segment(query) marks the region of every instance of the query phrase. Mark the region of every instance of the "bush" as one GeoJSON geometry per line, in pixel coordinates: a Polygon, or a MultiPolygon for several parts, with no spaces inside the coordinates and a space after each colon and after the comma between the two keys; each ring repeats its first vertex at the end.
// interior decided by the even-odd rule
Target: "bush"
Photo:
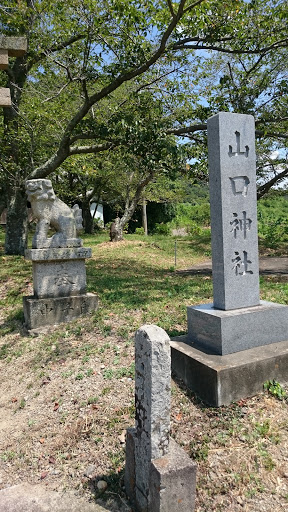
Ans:
{"type": "Polygon", "coordinates": [[[139,227],[135,229],[135,234],[137,235],[141,235],[139,236],[145,235],[145,231],[143,227],[139,227]]]}
{"type": "Polygon", "coordinates": [[[104,230],[104,222],[99,218],[94,218],[93,221],[93,229],[95,233],[100,232],[104,230]]]}
{"type": "Polygon", "coordinates": [[[263,242],[266,247],[277,248],[282,243],[288,241],[288,225],[287,221],[288,213],[288,200],[284,197],[272,197],[274,198],[263,199],[258,202],[258,230],[259,236],[263,241],[263,242]]]}
{"type": "Polygon", "coordinates": [[[209,226],[210,222],[210,206],[208,202],[203,202],[199,204],[182,203],[176,204],[176,215],[174,220],[172,221],[171,226],[177,228],[185,228],[189,234],[199,234],[202,226],[209,226]]]}
{"type": "Polygon", "coordinates": [[[275,248],[279,247],[279,245],[287,240],[288,230],[287,219],[281,217],[275,218],[271,217],[266,217],[264,221],[261,217],[258,224],[259,236],[263,239],[265,247],[275,248]]]}
{"type": "Polygon", "coordinates": [[[161,223],[157,223],[159,224],[155,224],[154,232],[155,234],[164,235],[169,235],[171,231],[170,226],[167,224],[161,223]]]}

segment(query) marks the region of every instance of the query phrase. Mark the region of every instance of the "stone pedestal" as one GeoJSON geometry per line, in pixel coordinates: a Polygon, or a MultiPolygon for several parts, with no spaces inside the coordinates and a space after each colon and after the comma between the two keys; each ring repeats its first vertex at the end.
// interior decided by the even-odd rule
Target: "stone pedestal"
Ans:
{"type": "Polygon", "coordinates": [[[254,348],[226,355],[209,354],[190,345],[186,336],[180,336],[171,340],[171,356],[173,373],[181,379],[189,389],[193,391],[205,402],[214,407],[219,407],[259,393],[263,391],[263,385],[265,381],[274,379],[281,383],[288,382],[288,340],[254,348]]]}
{"type": "Polygon", "coordinates": [[[149,491],[146,495],[142,495],[136,485],[137,475],[137,467],[142,463],[135,458],[136,433],[136,429],[127,429],[126,447],[125,488],[135,511],[140,512],[193,512],[195,503],[196,481],[196,472],[197,466],[183,449],[170,437],[169,446],[167,453],[157,459],[152,459],[149,465],[147,477],[147,488],[149,491]]]}
{"type": "Polygon", "coordinates": [[[276,342],[285,341],[288,337],[288,306],[271,302],[261,301],[259,306],[236,309],[229,311],[225,311],[213,308],[213,304],[205,304],[198,306],[189,306],[187,309],[188,331],[187,341],[190,345],[208,352],[221,355],[225,355],[252,348],[267,345],[276,342]]]}
{"type": "Polygon", "coordinates": [[[27,250],[24,257],[32,261],[33,271],[33,286],[34,296],[23,297],[24,313],[25,323],[29,329],[38,328],[42,326],[58,324],[69,321],[83,315],[91,313],[97,309],[98,300],[96,295],[86,293],[86,277],[85,258],[91,257],[92,253],[90,248],[79,247],[75,248],[59,248],[37,249],[27,250]]]}

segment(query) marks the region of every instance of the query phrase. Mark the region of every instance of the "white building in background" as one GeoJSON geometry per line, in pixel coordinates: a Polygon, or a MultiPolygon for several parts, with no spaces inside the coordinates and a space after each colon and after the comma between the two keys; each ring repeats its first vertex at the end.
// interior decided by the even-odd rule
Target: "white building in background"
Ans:
{"type": "Polygon", "coordinates": [[[102,204],[98,204],[96,212],[94,217],[95,207],[96,209],[96,204],[94,201],[92,204],[91,202],[90,208],[91,216],[102,221],[104,223],[103,209],[103,205],[102,204]]]}

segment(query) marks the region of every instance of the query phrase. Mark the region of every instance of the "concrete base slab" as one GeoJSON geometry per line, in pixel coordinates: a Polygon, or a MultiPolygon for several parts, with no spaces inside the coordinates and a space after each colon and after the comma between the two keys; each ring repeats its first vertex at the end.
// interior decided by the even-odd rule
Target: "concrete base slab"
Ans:
{"type": "Polygon", "coordinates": [[[193,512],[195,500],[196,480],[196,465],[190,458],[186,452],[171,438],[169,442],[169,452],[165,455],[157,459],[152,460],[150,466],[148,488],[147,495],[144,495],[137,486],[137,476],[135,456],[135,429],[130,428],[127,430],[126,445],[126,458],[124,482],[127,495],[131,501],[134,512],[193,512]]]}
{"type": "Polygon", "coordinates": [[[81,316],[82,316],[94,313],[97,309],[98,305],[98,297],[91,293],[81,295],[65,297],[49,298],[44,298],[38,299],[32,296],[23,297],[23,302],[25,323],[28,329],[36,329],[46,325],[56,325],[64,322],[68,322],[81,316]]]}
{"type": "Polygon", "coordinates": [[[198,395],[203,401],[212,406],[217,407],[251,396],[263,391],[263,385],[265,381],[275,379],[282,384],[288,382],[288,341],[284,341],[250,349],[227,355],[216,355],[202,351],[191,346],[186,335],[171,339],[171,354],[172,370],[176,376],[182,380],[186,386],[198,395]]]}
{"type": "Polygon", "coordinates": [[[40,485],[20,484],[1,490],[0,493],[0,508],[1,512],[81,512],[107,512],[107,507],[104,508],[95,503],[90,503],[83,498],[79,498],[71,493],[60,493],[43,489],[40,485]]]}
{"type": "Polygon", "coordinates": [[[214,308],[212,304],[203,304],[199,306],[191,306],[187,307],[188,338],[191,345],[202,350],[208,350],[216,354],[223,355],[229,354],[286,340],[288,336],[288,306],[286,305],[262,301],[261,300],[260,305],[251,307],[237,309],[226,311],[214,308]]]}

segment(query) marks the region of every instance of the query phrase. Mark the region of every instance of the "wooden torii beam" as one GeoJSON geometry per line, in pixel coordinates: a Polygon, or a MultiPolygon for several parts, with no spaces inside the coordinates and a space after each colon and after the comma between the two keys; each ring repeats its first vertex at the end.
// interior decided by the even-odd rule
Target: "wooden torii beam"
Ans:
{"type": "MultiPolygon", "coordinates": [[[[0,35],[0,70],[7,69],[9,64],[8,59],[10,57],[17,57],[21,56],[25,54],[27,50],[27,39],[24,37],[9,37],[0,35]]],[[[11,106],[10,88],[0,88],[0,107],[4,107],[11,106]]]]}

